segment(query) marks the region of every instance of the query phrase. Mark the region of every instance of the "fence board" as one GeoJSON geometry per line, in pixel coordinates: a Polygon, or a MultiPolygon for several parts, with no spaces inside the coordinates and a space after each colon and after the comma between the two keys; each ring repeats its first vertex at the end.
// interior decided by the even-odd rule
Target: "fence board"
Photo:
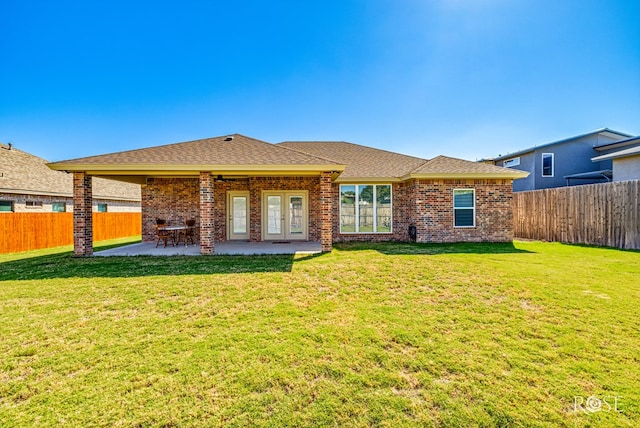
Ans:
{"type": "Polygon", "coordinates": [[[640,180],[567,187],[514,193],[514,235],[518,238],[575,243],[580,243],[629,249],[640,249],[640,180]]]}
{"type": "MultiPolygon", "coordinates": [[[[73,244],[73,213],[1,213],[0,218],[0,253],[11,253],[73,244]]],[[[94,242],[110,239],[141,235],[141,213],[126,213],[93,213],[93,232],[94,242]]]]}

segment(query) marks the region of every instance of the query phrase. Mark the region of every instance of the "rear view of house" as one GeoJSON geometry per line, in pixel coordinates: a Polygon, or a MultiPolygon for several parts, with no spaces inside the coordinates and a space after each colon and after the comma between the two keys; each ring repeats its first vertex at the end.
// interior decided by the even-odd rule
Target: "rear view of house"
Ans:
{"type": "Polygon", "coordinates": [[[323,251],[330,251],[333,242],[358,241],[398,241],[439,242],[480,241],[505,242],[513,239],[511,200],[513,179],[528,176],[526,172],[441,156],[428,160],[345,142],[287,142],[273,144],[237,134],[226,136],[58,162],[48,165],[53,169],[74,172],[74,198],[76,205],[76,255],[91,255],[91,231],[82,220],[90,210],[86,195],[92,192],[91,177],[98,176],[140,184],[142,189],[142,221],[143,241],[154,241],[156,219],[181,221],[195,219],[202,254],[215,252],[215,243],[229,240],[272,241],[310,240],[321,242],[323,251]]]}

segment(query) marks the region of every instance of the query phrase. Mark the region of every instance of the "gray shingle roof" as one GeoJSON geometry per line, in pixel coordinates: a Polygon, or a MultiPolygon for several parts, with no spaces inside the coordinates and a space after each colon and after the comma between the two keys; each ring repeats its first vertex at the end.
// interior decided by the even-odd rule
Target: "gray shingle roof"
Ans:
{"type": "Polygon", "coordinates": [[[296,142],[290,141],[281,143],[277,145],[305,153],[326,157],[339,163],[347,165],[345,169],[340,175],[340,180],[360,178],[375,178],[379,179],[390,178],[399,178],[409,173],[414,169],[427,161],[424,159],[364,146],[346,142],[296,142]]]}
{"type": "Polygon", "coordinates": [[[185,166],[192,165],[196,166],[253,165],[324,165],[333,163],[327,159],[302,153],[238,134],[224,136],[133,150],[56,162],[50,164],[54,167],[58,164],[107,165],[141,165],[165,166],[178,165],[185,166]]]}
{"type": "Polygon", "coordinates": [[[337,181],[396,181],[418,176],[440,174],[444,177],[455,175],[462,177],[478,176],[500,178],[518,178],[527,174],[520,171],[441,156],[430,160],[345,142],[322,142],[318,141],[298,142],[291,141],[273,144],[236,134],[229,136],[225,136],[69,160],[49,164],[54,169],[86,171],[99,175],[119,174],[124,171],[140,175],[165,174],[204,171],[224,172],[239,171],[261,173],[267,170],[272,172],[285,171],[292,173],[298,171],[341,171],[337,181]]]}
{"type": "Polygon", "coordinates": [[[499,176],[503,175],[506,179],[513,175],[527,176],[527,172],[501,167],[480,162],[475,162],[444,156],[437,156],[423,164],[411,172],[412,175],[458,175],[462,177],[466,175],[485,174],[489,174],[499,176]]]}
{"type": "MultiPolygon", "coordinates": [[[[0,150],[0,193],[20,193],[69,197],[73,197],[73,175],[48,168],[46,160],[12,147],[9,151],[8,146],[1,145],[0,150]]],[[[118,199],[136,201],[141,201],[140,185],[125,183],[94,177],[93,182],[93,194],[95,198],[106,199],[118,199]]]]}

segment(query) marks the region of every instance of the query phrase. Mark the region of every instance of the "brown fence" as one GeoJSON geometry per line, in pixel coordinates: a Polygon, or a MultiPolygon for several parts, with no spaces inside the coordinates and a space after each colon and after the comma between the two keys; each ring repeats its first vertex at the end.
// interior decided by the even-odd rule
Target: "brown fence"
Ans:
{"type": "MultiPolygon", "coordinates": [[[[0,213],[0,253],[11,253],[73,244],[73,213],[0,213]]],[[[98,241],[117,238],[141,235],[141,213],[126,213],[93,213],[93,233],[94,241],[98,241]]]]}
{"type": "Polygon", "coordinates": [[[632,249],[640,249],[640,180],[548,189],[514,193],[514,234],[518,238],[577,243],[632,249]]]}

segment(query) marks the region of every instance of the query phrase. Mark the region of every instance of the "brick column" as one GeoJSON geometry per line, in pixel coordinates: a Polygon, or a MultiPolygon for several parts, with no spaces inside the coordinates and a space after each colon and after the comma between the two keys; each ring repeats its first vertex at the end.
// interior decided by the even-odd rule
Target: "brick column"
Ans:
{"type": "Polygon", "coordinates": [[[89,256],[93,254],[92,235],[92,177],[82,172],[73,172],[73,178],[74,226],[74,256],[89,256]]]}
{"type": "Polygon", "coordinates": [[[201,254],[205,255],[214,253],[214,228],[215,224],[214,217],[214,184],[213,177],[210,172],[200,172],[199,184],[200,190],[200,240],[201,254]]]}
{"type": "Polygon", "coordinates": [[[322,252],[330,252],[332,249],[332,231],[333,221],[332,200],[333,202],[332,192],[331,172],[322,172],[320,178],[320,220],[321,218],[320,233],[322,252]]]}
{"type": "Polygon", "coordinates": [[[250,242],[258,242],[262,241],[261,220],[261,206],[262,206],[260,186],[257,185],[257,177],[250,177],[249,180],[250,202],[249,222],[250,242]]]}

